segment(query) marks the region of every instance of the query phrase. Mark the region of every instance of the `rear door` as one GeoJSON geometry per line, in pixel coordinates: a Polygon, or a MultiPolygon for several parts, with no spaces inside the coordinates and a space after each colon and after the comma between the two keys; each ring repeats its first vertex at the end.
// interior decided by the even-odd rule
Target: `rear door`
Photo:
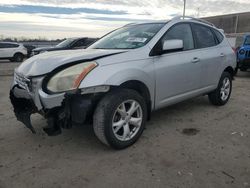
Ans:
{"type": "Polygon", "coordinates": [[[200,62],[201,66],[201,87],[203,88],[207,88],[216,86],[218,81],[218,78],[220,78],[222,64],[225,60],[225,56],[223,48],[219,45],[218,44],[218,40],[215,35],[213,29],[207,26],[200,24],[196,23],[192,23],[192,27],[195,43],[196,49],[198,50],[202,57],[200,62]]]}

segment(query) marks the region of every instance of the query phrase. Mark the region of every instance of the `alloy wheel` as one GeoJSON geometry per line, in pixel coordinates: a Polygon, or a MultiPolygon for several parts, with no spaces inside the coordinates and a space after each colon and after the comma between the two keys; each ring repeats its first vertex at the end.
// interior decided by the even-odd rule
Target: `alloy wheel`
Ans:
{"type": "Polygon", "coordinates": [[[137,101],[133,100],[127,100],[119,105],[114,114],[112,122],[112,129],[115,136],[118,140],[123,141],[128,141],[130,140],[136,135],[140,128],[142,123],[143,118],[143,114],[141,106],[137,101]]]}

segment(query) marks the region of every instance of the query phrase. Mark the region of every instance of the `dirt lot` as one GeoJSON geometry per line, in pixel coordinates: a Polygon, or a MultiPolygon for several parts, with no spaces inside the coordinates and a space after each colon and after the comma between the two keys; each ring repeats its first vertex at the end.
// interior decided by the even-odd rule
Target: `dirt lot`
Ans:
{"type": "Polygon", "coordinates": [[[121,151],[114,151],[101,144],[95,137],[91,125],[65,130],[62,135],[55,137],[47,137],[40,128],[45,125],[44,119],[38,115],[32,116],[32,121],[39,134],[34,135],[18,121],[14,117],[8,97],[9,86],[11,82],[11,77],[0,76],[0,188],[15,188],[42,187],[46,188],[69,187],[136,187],[207,188],[227,188],[232,187],[239,188],[250,187],[250,72],[239,75],[234,82],[232,97],[229,103],[222,107],[215,107],[209,104],[207,97],[200,97],[167,108],[154,113],[142,137],[136,144],[129,148],[121,151]],[[195,135],[185,135],[182,131],[186,128],[193,128],[198,130],[195,135]]]}
{"type": "Polygon", "coordinates": [[[12,62],[5,60],[0,60],[0,76],[5,76],[14,74],[13,73],[13,71],[15,68],[16,67],[21,64],[17,62],[12,62]]]}

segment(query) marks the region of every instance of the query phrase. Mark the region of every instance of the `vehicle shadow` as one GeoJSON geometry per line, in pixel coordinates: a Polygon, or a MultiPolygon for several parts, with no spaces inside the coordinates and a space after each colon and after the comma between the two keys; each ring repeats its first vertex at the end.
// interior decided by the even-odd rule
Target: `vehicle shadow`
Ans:
{"type": "MultiPolygon", "coordinates": [[[[8,64],[12,63],[13,64],[19,64],[23,62],[18,62],[7,60],[0,60],[0,64],[8,64]]],[[[22,60],[25,61],[27,59],[22,60]]]]}
{"type": "MultiPolygon", "coordinates": [[[[46,122],[40,118],[34,121],[35,129],[39,129],[39,137],[41,136],[43,140],[50,140],[48,142],[53,143],[56,145],[63,145],[63,147],[70,147],[67,149],[71,150],[72,147],[78,150],[91,151],[95,150],[108,151],[113,151],[111,148],[107,147],[99,141],[96,137],[94,133],[93,126],[92,124],[87,124],[80,126],[75,126],[71,129],[62,129],[62,134],[58,136],[54,137],[50,137],[46,135],[46,134],[42,132],[41,127],[45,126],[46,122]]],[[[196,113],[200,111],[206,107],[211,106],[207,98],[208,97],[198,97],[193,99],[176,104],[156,111],[152,113],[151,120],[147,122],[147,129],[154,132],[153,130],[159,128],[158,125],[172,120],[183,121],[183,125],[186,124],[182,117],[188,117],[188,114],[192,113],[196,113]]],[[[166,123],[169,126],[174,125],[173,123],[170,125],[166,123]]],[[[150,135],[153,133],[147,133],[150,135]]]]}
{"type": "Polygon", "coordinates": [[[235,77],[238,78],[245,78],[250,79],[250,71],[243,71],[245,72],[239,71],[235,77]]]}

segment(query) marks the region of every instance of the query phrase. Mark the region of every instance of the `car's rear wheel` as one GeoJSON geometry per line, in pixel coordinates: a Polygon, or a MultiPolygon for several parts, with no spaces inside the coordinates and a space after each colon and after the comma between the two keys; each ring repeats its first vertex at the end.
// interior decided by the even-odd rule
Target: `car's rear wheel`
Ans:
{"type": "Polygon", "coordinates": [[[242,67],[241,66],[240,71],[245,72],[243,71],[247,71],[247,68],[242,67]]]}
{"type": "Polygon", "coordinates": [[[24,55],[20,53],[17,53],[13,56],[12,61],[18,62],[22,62],[24,58],[24,55]]]}
{"type": "Polygon", "coordinates": [[[147,118],[147,109],[146,104],[144,98],[140,94],[133,90],[129,89],[118,89],[106,95],[98,104],[94,114],[93,124],[94,128],[94,132],[101,142],[112,147],[116,149],[122,149],[127,147],[131,145],[136,142],[141,135],[145,127],[145,122],[147,118]]]}
{"type": "Polygon", "coordinates": [[[210,93],[208,96],[211,103],[218,106],[225,105],[228,101],[231,95],[232,87],[232,78],[231,74],[227,72],[223,72],[223,73],[220,79],[217,89],[210,93]]]}

